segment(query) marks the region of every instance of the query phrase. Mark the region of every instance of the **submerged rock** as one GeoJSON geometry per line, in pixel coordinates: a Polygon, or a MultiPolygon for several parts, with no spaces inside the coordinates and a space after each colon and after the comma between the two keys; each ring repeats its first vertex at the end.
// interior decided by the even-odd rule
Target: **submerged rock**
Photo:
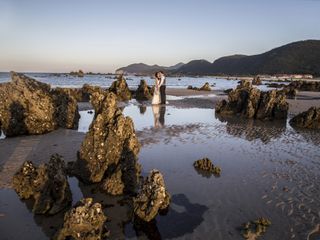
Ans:
{"type": "Polygon", "coordinates": [[[106,180],[103,185],[109,193],[120,194],[134,189],[129,188],[134,186],[137,181],[139,170],[137,160],[137,156],[140,149],[140,145],[135,134],[133,122],[130,117],[124,117],[121,110],[117,107],[116,96],[112,93],[105,95],[99,95],[99,104],[95,104],[96,115],[83,141],[78,155],[78,159],[73,165],[72,172],[86,182],[97,183],[106,180]],[[112,183],[119,185],[116,188],[112,183]],[[122,184],[126,185],[123,188],[122,184]]]}
{"type": "Polygon", "coordinates": [[[170,196],[166,189],[163,177],[161,173],[157,170],[152,170],[149,175],[146,179],[143,185],[141,190],[137,196],[133,201],[134,211],[135,215],[142,220],[148,222],[155,218],[159,211],[165,210],[169,207],[170,201],[170,196]]]}
{"type": "Polygon", "coordinates": [[[114,93],[117,97],[118,100],[122,101],[126,101],[131,100],[132,96],[131,92],[124,77],[121,75],[120,75],[117,80],[113,82],[108,91],[114,93]]]}
{"type": "Polygon", "coordinates": [[[136,96],[135,96],[137,100],[148,100],[152,98],[152,95],[151,90],[148,86],[145,80],[141,80],[137,90],[136,91],[136,96]]]}
{"type": "Polygon", "coordinates": [[[51,156],[49,163],[42,164],[38,167],[36,167],[30,162],[24,162],[20,170],[13,176],[13,187],[21,199],[27,199],[32,198],[34,199],[33,212],[37,214],[55,214],[66,208],[72,201],[71,191],[67,179],[65,165],[64,161],[61,156],[56,154],[51,156]]]}
{"type": "Polygon", "coordinates": [[[290,120],[290,124],[294,127],[303,128],[316,129],[320,129],[320,108],[312,107],[308,109],[308,110],[297,115],[290,120]]]}
{"type": "Polygon", "coordinates": [[[271,221],[265,218],[259,218],[259,219],[245,223],[242,228],[241,231],[242,236],[246,239],[256,239],[260,236],[266,232],[268,226],[269,227],[271,225],[271,221]]]}
{"type": "Polygon", "coordinates": [[[213,165],[213,164],[210,159],[206,158],[202,158],[204,159],[200,159],[194,162],[193,166],[198,170],[200,170],[213,174],[217,176],[220,176],[221,172],[221,168],[217,166],[213,165]]]}
{"type": "Polygon", "coordinates": [[[98,240],[103,239],[109,235],[108,231],[106,231],[105,224],[107,218],[103,212],[102,207],[100,203],[93,203],[93,198],[85,198],[79,202],[69,211],[65,214],[64,219],[64,223],[63,227],[57,234],[54,239],[59,240],[73,239],[78,240],[98,240]]]}
{"type": "Polygon", "coordinates": [[[288,109],[288,104],[285,95],[275,90],[270,91],[266,92],[262,92],[258,89],[253,87],[250,81],[245,81],[241,82],[237,88],[233,90],[228,93],[228,101],[224,100],[217,103],[216,108],[216,113],[223,115],[238,115],[243,116],[247,118],[254,118],[263,120],[284,119],[287,117],[288,109]]]}
{"type": "Polygon", "coordinates": [[[69,128],[74,129],[78,127],[78,121],[80,117],[78,110],[77,102],[72,96],[58,90],[52,90],[48,84],[42,83],[37,81],[22,74],[11,72],[12,81],[8,83],[4,83],[0,84],[0,124],[4,134],[8,137],[30,134],[41,134],[49,132],[59,127],[69,128]]]}

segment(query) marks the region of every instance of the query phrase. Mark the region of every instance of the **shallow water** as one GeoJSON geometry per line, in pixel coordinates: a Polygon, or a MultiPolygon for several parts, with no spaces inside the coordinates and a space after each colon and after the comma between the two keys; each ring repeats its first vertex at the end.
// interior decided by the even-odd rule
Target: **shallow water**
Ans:
{"type": "MultiPolygon", "coordinates": [[[[101,201],[105,207],[105,213],[113,220],[107,224],[111,231],[112,239],[187,239],[208,239],[214,236],[214,239],[242,239],[238,230],[242,223],[262,217],[268,217],[273,223],[261,239],[307,239],[309,233],[316,229],[320,221],[320,147],[320,133],[315,131],[297,131],[290,127],[287,121],[267,122],[252,121],[233,118],[223,118],[216,116],[213,109],[179,109],[172,106],[160,107],[139,104],[134,101],[123,109],[124,114],[133,118],[138,136],[142,146],[138,159],[142,165],[142,173],[145,177],[151,169],[157,168],[163,173],[168,190],[173,198],[167,216],[159,216],[149,227],[149,232],[145,229],[135,229],[130,221],[130,210],[120,197],[111,197],[99,192],[93,185],[89,186],[84,185],[75,178],[69,179],[73,194],[73,203],[83,197],[92,197],[97,201],[101,201]],[[196,172],[192,165],[195,160],[208,156],[214,163],[223,169],[220,177],[208,177],[196,172]]],[[[5,214],[0,219],[0,233],[7,239],[18,239],[23,236],[27,239],[42,239],[53,234],[62,223],[62,215],[51,218],[33,216],[26,203],[20,201],[12,189],[0,190],[0,213],[5,214]],[[18,234],[10,229],[20,229],[18,234]]],[[[83,110],[78,130],[83,132],[87,130],[93,115],[83,110]]],[[[316,231],[309,239],[317,239],[320,233],[316,231]]]]}
{"type": "MultiPolygon", "coordinates": [[[[116,75],[86,75],[81,78],[73,76],[62,74],[58,76],[54,74],[50,73],[27,73],[25,74],[42,82],[50,84],[54,87],[71,87],[80,88],[86,83],[93,85],[104,87],[109,87],[115,79],[116,75]]],[[[238,83],[238,80],[228,80],[220,78],[212,77],[205,77],[167,77],[166,83],[167,87],[180,88],[187,88],[188,85],[191,85],[195,87],[201,87],[207,82],[214,87],[215,90],[223,90],[236,87],[238,83]]],[[[139,84],[141,79],[145,79],[148,85],[154,85],[154,79],[148,76],[141,77],[130,75],[125,77],[130,88],[136,88],[139,84]]],[[[0,83],[10,81],[10,73],[0,73],[0,83]]],[[[262,90],[268,90],[273,89],[261,84],[258,88],[262,90]]]]}

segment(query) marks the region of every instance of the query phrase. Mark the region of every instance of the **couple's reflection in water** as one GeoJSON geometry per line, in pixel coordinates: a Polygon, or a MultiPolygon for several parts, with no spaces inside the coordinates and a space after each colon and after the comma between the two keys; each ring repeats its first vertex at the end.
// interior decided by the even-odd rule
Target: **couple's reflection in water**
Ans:
{"type": "MultiPolygon", "coordinates": [[[[152,105],[151,108],[152,108],[154,123],[154,128],[161,128],[165,126],[165,121],[166,105],[152,105]]],[[[147,109],[147,106],[143,104],[142,103],[139,107],[140,114],[144,115],[147,109]]]]}

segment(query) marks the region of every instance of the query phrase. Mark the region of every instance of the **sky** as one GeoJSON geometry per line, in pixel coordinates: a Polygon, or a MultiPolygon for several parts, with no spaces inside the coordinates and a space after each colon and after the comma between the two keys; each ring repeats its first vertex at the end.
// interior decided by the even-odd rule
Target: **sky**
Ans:
{"type": "Polygon", "coordinates": [[[191,60],[198,59],[205,59],[211,62],[220,57],[235,54],[258,54],[291,42],[309,39],[320,39],[320,0],[158,0],[29,0],[0,0],[0,71],[68,72],[72,70],[81,69],[85,71],[102,72],[113,72],[120,67],[139,62],[169,66],[181,62],[186,63],[191,60]]]}

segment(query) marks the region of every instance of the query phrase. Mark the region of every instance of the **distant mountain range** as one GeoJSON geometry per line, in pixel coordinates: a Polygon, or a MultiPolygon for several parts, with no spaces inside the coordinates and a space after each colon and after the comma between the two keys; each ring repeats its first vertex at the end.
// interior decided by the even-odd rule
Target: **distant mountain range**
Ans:
{"type": "Polygon", "coordinates": [[[147,75],[152,74],[156,71],[163,70],[169,74],[182,75],[235,75],[239,76],[244,75],[271,74],[269,75],[280,74],[311,74],[315,76],[320,76],[320,40],[308,40],[291,43],[261,54],[248,56],[246,55],[233,55],[220,58],[211,63],[205,60],[193,60],[186,64],[180,63],[170,67],[167,67],[155,65],[152,66],[141,63],[137,64],[132,64],[126,67],[121,68],[116,71],[121,70],[126,73],[145,74],[147,75]]]}

